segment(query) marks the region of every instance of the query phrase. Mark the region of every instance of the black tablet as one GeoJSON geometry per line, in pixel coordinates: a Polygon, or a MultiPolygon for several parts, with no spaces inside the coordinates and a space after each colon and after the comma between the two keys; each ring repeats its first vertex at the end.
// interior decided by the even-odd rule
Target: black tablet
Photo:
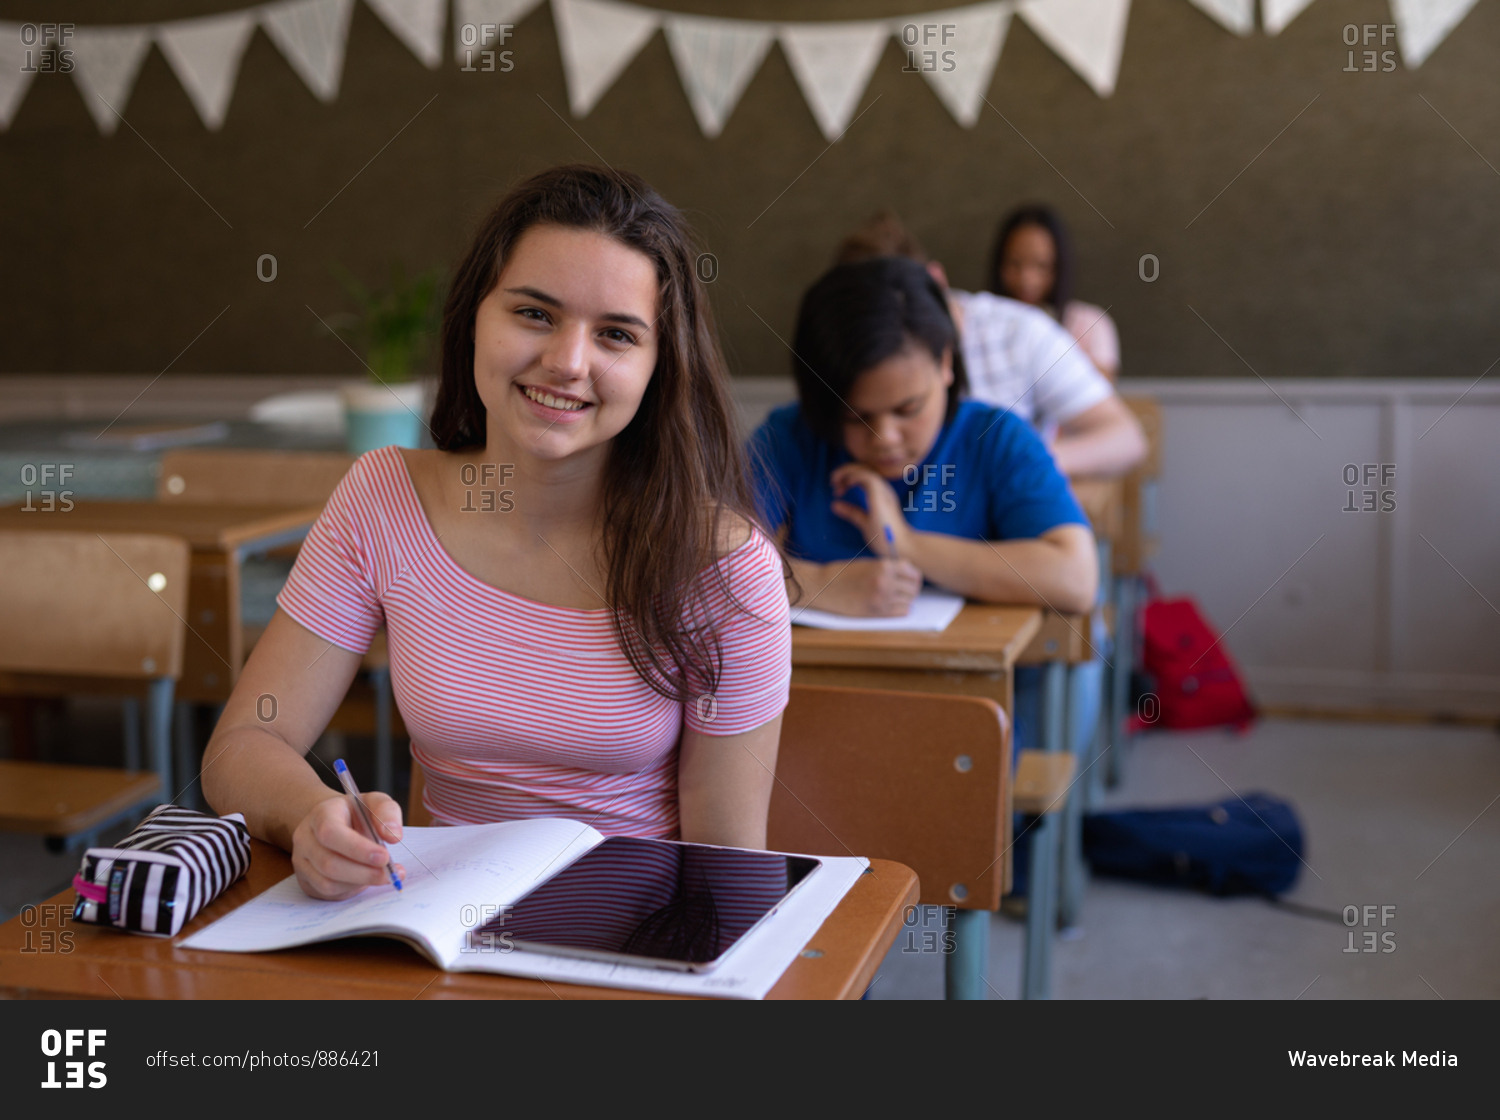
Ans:
{"type": "Polygon", "coordinates": [[[490,951],[525,950],[691,972],[711,971],[728,952],[773,913],[822,863],[805,856],[659,840],[610,837],[470,933],[471,943],[490,951]]]}

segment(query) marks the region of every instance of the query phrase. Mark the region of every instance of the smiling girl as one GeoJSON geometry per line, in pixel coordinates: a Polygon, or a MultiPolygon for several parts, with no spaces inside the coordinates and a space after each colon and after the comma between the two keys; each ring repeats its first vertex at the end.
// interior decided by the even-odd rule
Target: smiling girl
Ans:
{"type": "MultiPolygon", "coordinates": [[[[288,849],[305,892],[337,899],[387,880],[387,851],[358,832],[346,799],[328,787],[305,756],[343,697],[377,628],[388,630],[394,693],[425,776],[424,803],[437,823],[457,824],[544,816],[578,818],[606,833],[763,848],[780,723],[791,676],[784,565],[756,523],[728,402],[727,376],[687,229],[679,213],[636,176],[598,168],[563,166],[525,181],[489,214],[457,270],[444,312],[441,382],[431,425],[436,450],[379,449],[356,462],[308,536],[268,629],[253,651],[204,757],[204,793],[219,812],[242,811],[253,834],[288,849]]],[[[400,836],[400,806],[380,792],[365,797],[391,840],[400,836]]]]}

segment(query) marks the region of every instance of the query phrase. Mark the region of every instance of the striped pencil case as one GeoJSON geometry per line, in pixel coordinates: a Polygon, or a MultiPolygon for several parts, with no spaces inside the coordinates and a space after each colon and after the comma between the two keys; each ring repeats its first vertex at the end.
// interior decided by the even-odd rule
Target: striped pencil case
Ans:
{"type": "Polygon", "coordinates": [[[157,807],[114,848],[89,848],[72,883],[78,897],[72,914],[76,921],[169,937],[247,871],[250,861],[249,833],[241,814],[218,817],[166,803],[157,807]]]}

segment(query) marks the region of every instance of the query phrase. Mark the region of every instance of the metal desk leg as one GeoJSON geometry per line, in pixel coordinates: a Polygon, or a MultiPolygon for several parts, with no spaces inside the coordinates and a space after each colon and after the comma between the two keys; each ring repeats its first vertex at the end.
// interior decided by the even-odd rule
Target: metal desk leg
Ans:
{"type": "Polygon", "coordinates": [[[1039,747],[1045,751],[1059,751],[1067,749],[1065,720],[1067,700],[1067,664],[1060,660],[1045,662],[1042,668],[1041,693],[1042,723],[1039,747]]]}
{"type": "Polygon", "coordinates": [[[176,751],[174,801],[183,808],[199,808],[198,781],[200,766],[197,750],[196,706],[190,702],[180,701],[175,705],[175,745],[176,751]]]}
{"type": "Polygon", "coordinates": [[[1082,826],[1093,746],[1096,740],[1100,713],[1095,703],[1099,698],[1103,665],[1098,661],[1069,666],[1068,677],[1069,684],[1065,726],[1067,747],[1077,759],[1077,777],[1060,812],[1061,863],[1059,869],[1058,917],[1063,927],[1077,925],[1088,878],[1082,847],[1082,826]]]}
{"type": "Polygon", "coordinates": [[[174,682],[168,678],[152,681],[147,699],[147,740],[153,768],[158,776],[160,784],[160,801],[164,803],[170,801],[173,795],[171,769],[171,733],[174,687],[174,682]]]}
{"type": "Polygon", "coordinates": [[[134,697],[126,697],[122,703],[122,715],[124,739],[124,769],[132,771],[141,770],[141,749],[140,702],[134,697]]]}
{"type": "Polygon", "coordinates": [[[990,912],[983,910],[968,910],[956,909],[951,912],[952,931],[954,935],[951,950],[945,954],[945,998],[951,1000],[971,1000],[987,998],[986,989],[988,946],[990,930],[990,912]]]}
{"type": "Polygon", "coordinates": [[[1107,732],[1110,749],[1104,758],[1105,778],[1109,787],[1117,786],[1121,781],[1127,722],[1130,717],[1131,676],[1133,671],[1136,642],[1135,617],[1137,598],[1137,578],[1131,575],[1121,575],[1116,582],[1116,631],[1107,732]]]}
{"type": "Polygon", "coordinates": [[[1050,999],[1051,963],[1051,949],[1056,927],[1056,877],[1058,849],[1058,823],[1060,814],[1054,811],[1027,822],[1032,825],[1033,834],[1030,852],[1030,874],[1022,980],[1022,999],[1050,999]]]}
{"type": "Polygon", "coordinates": [[[391,706],[392,702],[390,668],[370,669],[370,680],[375,696],[376,789],[394,796],[393,755],[391,706]]]}

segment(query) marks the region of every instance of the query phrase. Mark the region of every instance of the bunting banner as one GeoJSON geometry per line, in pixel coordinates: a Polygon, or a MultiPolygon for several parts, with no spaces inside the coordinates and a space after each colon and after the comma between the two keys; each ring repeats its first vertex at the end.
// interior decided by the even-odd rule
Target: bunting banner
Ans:
{"type": "Polygon", "coordinates": [[[894,24],[893,29],[904,50],[906,64],[902,72],[920,71],[956,120],[966,129],[974,126],[1000,56],[1012,12],[1010,3],[998,2],[926,14],[894,24]]]}
{"type": "Polygon", "coordinates": [[[447,7],[445,0],[366,0],[369,5],[393,34],[429,69],[435,69],[441,65],[443,54],[442,41],[447,7]]]}
{"type": "Polygon", "coordinates": [[[838,139],[846,129],[890,36],[889,24],[879,21],[845,21],[847,22],[783,24],[777,28],[777,36],[796,80],[824,136],[830,143],[838,139]]]}
{"type": "MultiPolygon", "coordinates": [[[[853,123],[875,69],[893,40],[904,73],[920,73],[953,119],[965,129],[977,125],[1014,17],[1018,17],[1102,98],[1114,92],[1124,47],[1131,0],[991,0],[902,18],[804,22],[718,18],[612,0],[550,0],[571,113],[586,118],[660,29],[691,111],[704,137],[719,137],[774,44],[778,43],[820,132],[831,144],[853,123]]],[[[258,26],[318,101],[332,103],[339,93],[355,0],[276,0],[212,16],[153,23],[73,27],[67,43],[44,43],[39,24],[0,22],[0,132],[9,128],[36,74],[68,71],[101,135],[115,135],[151,45],[157,45],[203,123],[211,131],[223,127],[245,52],[258,26]],[[70,66],[45,58],[53,49],[69,53],[70,66]]],[[[472,68],[476,52],[515,46],[515,26],[541,6],[543,0],[451,0],[454,62],[472,68]]],[[[363,0],[381,23],[425,68],[441,66],[450,0],[363,0]]],[[[1474,7],[1478,0],[1388,0],[1406,67],[1419,68],[1474,7]]],[[[1239,36],[1255,33],[1257,0],[1187,0],[1216,23],[1239,36]]],[[[1313,0],[1259,0],[1260,25],[1267,35],[1279,35],[1313,0]]]]}
{"type": "Polygon", "coordinates": [[[1277,35],[1310,4],[1313,0],[1261,0],[1261,16],[1263,29],[1270,35],[1277,35]]]}
{"type": "Polygon", "coordinates": [[[222,126],[232,94],[240,63],[256,24],[252,10],[170,23],[157,28],[156,41],[207,128],[216,131],[222,126]]]}
{"type": "Polygon", "coordinates": [[[712,139],[719,135],[738,101],[769,51],[774,36],[770,26],[747,21],[687,16],[668,16],[665,20],[665,35],[691,107],[704,135],[712,139]]]}
{"type": "Polygon", "coordinates": [[[1227,29],[1241,36],[1250,35],[1255,29],[1255,0],[1189,0],[1192,4],[1227,29]]]}
{"type": "Polygon", "coordinates": [[[661,13],[633,5],[599,0],[551,0],[572,113],[576,117],[585,117],[655,32],[662,19],[661,13]]]}
{"type": "Polygon", "coordinates": [[[1414,69],[1420,66],[1476,4],[1477,0],[1391,0],[1392,13],[1397,27],[1397,35],[1405,67],[1414,69]]]}
{"type": "Polygon", "coordinates": [[[270,37],[316,97],[325,102],[332,102],[337,96],[354,0],[290,0],[263,8],[262,24],[270,37]]]}
{"type": "Polygon", "coordinates": [[[1024,0],[1017,7],[1018,13],[1038,36],[1073,68],[1103,98],[1113,93],[1123,47],[1130,0],[1024,0]]]}
{"type": "Polygon", "coordinates": [[[70,40],[74,63],[73,76],[100,131],[107,136],[114,133],[123,114],[137,75],[151,42],[149,31],[142,27],[86,27],[77,29],[70,40]]]}

